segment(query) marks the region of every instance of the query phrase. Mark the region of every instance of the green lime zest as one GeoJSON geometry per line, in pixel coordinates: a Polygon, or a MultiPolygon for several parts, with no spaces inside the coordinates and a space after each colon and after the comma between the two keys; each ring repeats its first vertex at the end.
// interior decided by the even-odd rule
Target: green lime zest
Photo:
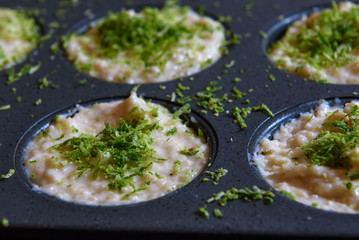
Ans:
{"type": "MultiPolygon", "coordinates": [[[[134,192],[139,191],[136,188],[133,180],[135,176],[142,176],[145,172],[150,170],[154,160],[155,151],[151,133],[155,130],[159,128],[158,122],[151,123],[145,116],[145,112],[131,111],[131,117],[128,119],[121,119],[118,127],[112,127],[107,123],[105,123],[105,128],[94,137],[90,135],[84,134],[69,139],[59,144],[53,146],[52,149],[58,151],[63,159],[73,163],[77,168],[74,174],[80,177],[88,173],[92,174],[94,180],[98,179],[101,173],[107,181],[109,189],[121,192],[122,188],[128,186],[132,187],[134,192]]],[[[142,190],[146,188],[145,186],[140,188],[142,190]]]]}
{"type": "Polygon", "coordinates": [[[101,54],[108,58],[116,58],[120,52],[125,52],[136,60],[144,63],[145,67],[158,66],[164,66],[168,59],[174,54],[177,47],[186,47],[191,48],[190,43],[183,43],[182,39],[190,39],[196,36],[204,38],[218,30],[205,22],[199,21],[194,24],[188,24],[188,13],[191,8],[178,6],[175,1],[168,1],[162,9],[148,7],[144,8],[140,14],[133,14],[129,11],[123,10],[117,13],[110,12],[107,18],[99,22],[98,29],[98,38],[101,54]]]}
{"type": "Polygon", "coordinates": [[[351,163],[349,153],[359,145],[359,114],[358,105],[353,105],[349,113],[339,120],[329,121],[332,115],[328,117],[326,122],[321,125],[327,128],[327,129],[321,131],[317,137],[305,143],[301,148],[304,152],[304,156],[315,165],[326,166],[333,168],[341,168],[350,169],[351,163]]]}
{"type": "MultiPolygon", "coordinates": [[[[288,30],[283,39],[275,43],[269,51],[269,55],[276,49],[281,49],[289,58],[300,60],[299,65],[307,63],[318,69],[327,68],[333,66],[340,67],[354,60],[352,53],[358,49],[359,43],[359,34],[358,30],[359,18],[359,7],[353,5],[349,11],[340,11],[336,3],[333,0],[332,5],[332,9],[326,9],[322,11],[318,17],[313,17],[300,26],[298,33],[294,34],[288,30]]],[[[280,66],[282,61],[277,61],[280,66]]]]}
{"type": "Polygon", "coordinates": [[[0,39],[5,43],[11,43],[17,41],[23,41],[24,43],[19,47],[15,46],[13,50],[16,55],[10,56],[7,55],[3,48],[4,46],[0,47],[0,69],[2,69],[13,63],[18,61],[22,59],[34,49],[40,40],[40,29],[35,20],[30,14],[30,11],[28,12],[24,10],[14,10],[6,8],[1,8],[0,21],[0,39]]]}

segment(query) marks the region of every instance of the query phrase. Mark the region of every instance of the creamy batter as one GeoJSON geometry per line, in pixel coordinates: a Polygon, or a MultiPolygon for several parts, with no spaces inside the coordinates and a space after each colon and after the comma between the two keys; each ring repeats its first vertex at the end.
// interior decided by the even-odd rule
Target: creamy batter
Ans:
{"type": "Polygon", "coordinates": [[[355,213],[359,211],[359,180],[355,177],[358,172],[359,146],[355,146],[342,154],[349,158],[350,166],[348,169],[343,167],[331,167],[324,165],[317,165],[310,161],[305,155],[303,148],[305,144],[314,139],[324,130],[328,130],[328,126],[324,126],[321,124],[343,119],[351,110],[352,106],[359,104],[358,102],[353,102],[346,104],[344,108],[340,106],[330,106],[327,101],[322,101],[317,108],[313,111],[301,114],[298,119],[294,119],[287,123],[281,126],[279,130],[275,132],[272,138],[265,138],[261,141],[253,158],[254,162],[258,167],[264,178],[276,189],[286,194],[290,194],[298,201],[305,204],[327,210],[349,213],[355,213]]]}
{"type": "Polygon", "coordinates": [[[359,10],[358,5],[350,2],[341,2],[334,6],[336,10],[330,9],[324,10],[328,13],[323,18],[323,12],[316,12],[308,16],[304,16],[290,26],[284,36],[269,49],[269,57],[278,67],[295,75],[311,80],[319,82],[327,82],[337,84],[359,84],[359,59],[358,50],[356,42],[357,36],[351,36],[353,41],[350,40],[351,31],[358,32],[357,26],[358,26],[357,18],[354,17],[359,10]],[[337,13],[348,13],[341,16],[337,13]],[[327,41],[330,41],[329,45],[327,41]]]}
{"type": "MultiPolygon", "coordinates": [[[[34,184],[34,189],[46,192],[61,199],[83,204],[104,205],[117,205],[141,202],[161,197],[190,182],[201,172],[208,162],[209,154],[209,147],[204,137],[197,134],[177,118],[173,118],[173,115],[160,105],[146,102],[133,93],[127,100],[96,104],[89,108],[80,108],[79,112],[72,117],[60,116],[27,147],[27,156],[25,160],[25,165],[30,177],[34,184]],[[124,186],[121,190],[115,189],[109,190],[109,183],[113,178],[106,178],[105,173],[100,171],[98,178],[94,181],[94,172],[85,172],[80,178],[78,173],[79,165],[65,157],[63,150],[53,149],[68,140],[83,136],[82,134],[86,134],[92,138],[100,137],[99,133],[104,129],[106,123],[113,127],[117,127],[121,119],[129,119],[134,113],[138,114],[140,111],[150,123],[157,123],[158,127],[151,132],[149,144],[153,141],[153,150],[147,150],[154,155],[146,157],[142,167],[151,165],[144,170],[142,175],[135,175],[131,184],[124,186]]],[[[101,159],[111,158],[108,152],[101,152],[101,159]]],[[[134,173],[130,170],[125,173],[126,177],[134,173]]],[[[96,164],[97,156],[91,163],[96,164]]],[[[135,137],[141,138],[141,134],[135,137]]]]}
{"type": "Polygon", "coordinates": [[[221,57],[225,39],[223,26],[218,22],[208,17],[201,16],[189,8],[177,6],[164,7],[165,10],[156,10],[152,8],[148,8],[138,13],[133,10],[124,10],[118,13],[111,13],[106,17],[91,25],[90,29],[83,36],[76,33],[69,36],[65,43],[66,53],[69,59],[78,70],[100,79],[112,82],[131,83],[152,83],[168,81],[177,78],[192,75],[213,64],[221,57]],[[132,39],[127,42],[122,39],[113,40],[112,31],[118,29],[115,35],[121,37],[124,32],[134,32],[126,37],[132,39]],[[125,22],[134,21],[133,25],[126,26],[126,30],[119,30],[120,20],[124,17],[128,18],[125,22]],[[148,26],[148,21],[156,21],[152,19],[159,19],[158,26],[154,24],[148,26]],[[167,42],[160,37],[168,35],[172,40],[167,42]],[[158,32],[153,29],[162,25],[167,26],[158,32]],[[176,39],[175,35],[180,35],[182,39],[176,39]],[[108,43],[105,39],[112,39],[113,42],[108,43]],[[152,57],[152,49],[157,49],[152,57]],[[142,38],[153,39],[146,41],[142,38]],[[136,47],[132,45],[136,41],[136,47]]]}
{"type": "Polygon", "coordinates": [[[27,15],[24,11],[18,10],[14,10],[6,8],[0,8],[0,70],[8,68],[12,66],[16,63],[22,60],[32,51],[33,51],[39,41],[40,36],[39,33],[39,28],[35,22],[35,20],[27,15]]]}

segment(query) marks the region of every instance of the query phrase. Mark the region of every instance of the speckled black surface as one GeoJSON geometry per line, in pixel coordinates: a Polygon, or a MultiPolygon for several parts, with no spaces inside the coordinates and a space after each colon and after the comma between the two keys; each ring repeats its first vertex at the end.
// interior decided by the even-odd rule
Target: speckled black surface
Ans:
{"type": "MultiPolygon", "coordinates": [[[[158,237],[166,236],[175,237],[192,236],[196,237],[247,236],[274,236],[291,237],[295,236],[318,237],[353,237],[359,234],[357,223],[359,216],[355,215],[327,212],[292,201],[273,190],[276,195],[273,205],[267,205],[260,201],[249,202],[237,201],[229,202],[222,210],[224,217],[220,219],[212,216],[208,219],[198,216],[198,210],[212,194],[234,187],[238,188],[258,186],[263,189],[271,188],[251,166],[249,156],[253,148],[253,144],[273,119],[261,112],[253,112],[246,120],[249,128],[242,130],[234,122],[230,113],[223,112],[217,118],[211,113],[204,115],[195,100],[191,102],[193,113],[200,118],[213,142],[213,156],[212,165],[205,170],[214,171],[219,168],[225,168],[229,170],[228,174],[221,178],[218,185],[201,182],[206,175],[203,173],[188,185],[162,198],[139,204],[113,207],[99,207],[78,205],[58,200],[31,190],[21,166],[21,159],[24,142],[18,142],[28,130],[41,119],[61,109],[80,103],[103,98],[125,98],[135,85],[111,83],[89,77],[79,72],[59,53],[51,60],[50,45],[70,31],[77,30],[90,21],[84,11],[89,10],[98,17],[110,10],[118,10],[128,5],[129,1],[90,0],[80,1],[78,6],[66,9],[65,19],[58,19],[55,15],[59,1],[45,1],[41,3],[30,1],[0,1],[0,6],[46,9],[38,18],[43,23],[44,35],[50,32],[48,24],[54,21],[59,22],[61,27],[54,30],[51,38],[46,41],[23,62],[15,66],[17,70],[27,63],[34,65],[40,61],[42,65],[39,71],[31,75],[23,77],[20,81],[6,86],[7,75],[5,70],[0,72],[0,106],[10,104],[12,108],[0,112],[0,174],[5,174],[11,167],[16,169],[15,175],[8,179],[0,181],[0,219],[7,218],[10,224],[8,228],[0,228],[0,236],[16,234],[57,237],[66,232],[71,236],[97,236],[97,234],[114,233],[119,237],[134,233],[158,237]],[[48,74],[48,80],[59,85],[58,89],[46,88],[40,89],[37,80],[48,74]],[[87,79],[86,85],[78,85],[77,80],[87,79]],[[42,103],[36,107],[35,102],[42,98],[42,103]],[[23,99],[19,104],[16,99],[19,95],[23,99]]],[[[182,0],[181,4],[191,6],[195,9],[202,5],[211,16],[232,16],[232,21],[226,24],[231,31],[243,35],[241,43],[230,48],[229,53],[208,69],[192,76],[194,80],[190,82],[189,77],[164,83],[142,85],[138,90],[138,94],[146,98],[161,100],[171,105],[169,95],[174,92],[179,82],[186,86],[190,86],[191,90],[183,93],[190,97],[198,91],[202,91],[212,81],[216,81],[224,88],[216,95],[220,97],[227,93],[230,98],[234,85],[242,92],[252,89],[245,98],[225,104],[225,109],[230,111],[234,106],[242,107],[255,106],[265,103],[280,118],[283,110],[299,105],[325,98],[355,97],[352,92],[359,92],[359,85],[339,85],[314,83],[276,69],[266,57],[263,48],[277,36],[284,27],[277,18],[282,15],[291,21],[298,12],[305,12],[314,6],[331,5],[329,0],[304,0],[300,1],[278,0],[254,0],[254,7],[246,10],[247,1],[235,0],[182,0]],[[226,74],[222,74],[226,64],[235,59],[235,64],[226,74]],[[264,41],[259,33],[260,29],[269,34],[264,41]],[[243,80],[237,84],[233,82],[234,77],[239,77],[243,80]],[[275,75],[275,82],[269,79],[269,74],[275,75]],[[241,103],[248,97],[250,104],[241,103]],[[160,84],[166,86],[165,91],[159,88],[160,84]],[[251,33],[250,37],[245,33],[251,33]]],[[[132,7],[161,5],[164,1],[132,0],[132,7]]],[[[208,211],[218,207],[216,204],[208,204],[208,211]]]]}

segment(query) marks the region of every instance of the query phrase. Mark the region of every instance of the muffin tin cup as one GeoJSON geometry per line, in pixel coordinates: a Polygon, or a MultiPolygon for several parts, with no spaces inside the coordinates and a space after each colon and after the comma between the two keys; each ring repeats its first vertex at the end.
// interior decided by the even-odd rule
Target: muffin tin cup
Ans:
{"type": "Polygon", "coordinates": [[[177,98],[171,103],[172,93],[176,92],[179,83],[191,89],[183,92],[184,96],[194,96],[197,92],[202,91],[214,80],[222,89],[214,94],[220,99],[225,93],[230,101],[223,101],[224,111],[215,116],[212,111],[202,113],[201,101],[193,100],[189,102],[192,108],[191,116],[195,117],[207,132],[212,145],[211,163],[194,181],[166,196],[146,202],[121,206],[88,206],[66,202],[32,190],[22,163],[24,148],[38,131],[47,126],[53,114],[76,108],[76,104],[85,104],[98,100],[124,99],[136,85],[103,81],[78,72],[60,51],[52,56],[50,46],[72,31],[77,31],[104,13],[125,8],[141,9],[144,5],[159,6],[164,4],[163,0],[103,1],[80,1],[75,7],[66,7],[59,5],[61,1],[3,1],[0,6],[46,9],[38,16],[44,27],[44,35],[52,33],[28,58],[14,67],[18,71],[25,64],[35,65],[41,61],[41,68],[32,75],[25,75],[16,83],[6,85],[7,71],[0,71],[0,106],[10,105],[9,109],[0,111],[0,172],[5,175],[9,169],[15,169],[16,173],[8,179],[0,179],[0,219],[7,218],[10,226],[0,229],[4,234],[10,236],[51,236],[59,233],[71,235],[94,236],[103,234],[144,235],[174,237],[190,236],[215,237],[231,236],[312,237],[350,237],[358,235],[357,215],[323,211],[291,200],[273,189],[256,170],[251,163],[251,156],[259,139],[275,130],[282,123],[313,106],[320,99],[355,99],[359,89],[358,85],[318,84],[287,73],[276,68],[265,55],[265,47],[280,35],[286,25],[300,14],[316,7],[330,6],[331,2],[327,0],[319,0],[314,3],[310,0],[296,1],[277,0],[267,1],[226,0],[220,1],[210,0],[180,1],[180,5],[189,5],[195,10],[203,6],[206,13],[215,18],[230,16],[232,20],[224,23],[227,29],[242,36],[240,44],[231,46],[228,53],[211,66],[194,75],[166,82],[141,85],[137,91],[138,95],[164,105],[178,107],[177,98]],[[271,189],[275,193],[274,202],[269,205],[262,201],[229,201],[225,207],[205,201],[214,194],[235,187],[252,189],[253,185],[265,190],[271,189]],[[265,103],[276,116],[271,117],[260,111],[254,111],[246,118],[247,128],[243,129],[235,122],[231,112],[233,107],[241,108],[258,106],[265,103]],[[201,180],[207,176],[206,170],[213,171],[222,168],[229,172],[219,180],[217,185],[201,180]],[[38,80],[46,76],[51,83],[56,84],[58,88],[40,87],[38,80]],[[233,87],[247,94],[241,99],[233,99],[233,87]],[[203,217],[198,210],[206,204],[210,215],[209,219],[203,217]],[[211,213],[217,207],[223,212],[223,218],[217,218],[211,213]],[[259,31],[267,33],[267,39],[263,39],[259,31]],[[60,23],[58,28],[49,25],[54,22],[60,23]],[[78,80],[86,80],[85,85],[77,84],[78,80]],[[63,18],[57,14],[59,9],[63,11],[63,18]],[[279,16],[289,19],[282,23],[279,16]],[[233,81],[237,76],[241,82],[233,81]],[[96,17],[88,19],[89,14],[96,17]],[[271,73],[276,79],[270,79],[271,73]]]}
{"type": "MultiPolygon", "coordinates": [[[[41,135],[41,131],[46,130],[52,123],[56,116],[62,116],[67,118],[71,118],[77,114],[80,108],[90,108],[95,104],[104,103],[108,103],[116,101],[122,101],[126,99],[126,97],[114,97],[110,98],[98,99],[87,102],[77,104],[73,106],[68,106],[49,114],[41,119],[28,129],[18,142],[15,153],[15,172],[23,181],[28,191],[30,189],[42,195],[48,195],[45,191],[41,191],[41,187],[40,189],[32,183],[31,178],[24,164],[26,157],[27,148],[30,142],[35,141],[37,137],[41,135]]],[[[200,114],[193,112],[189,114],[182,114],[180,117],[185,124],[195,132],[197,133],[199,129],[201,130],[209,148],[208,164],[204,166],[203,172],[211,169],[211,166],[216,157],[218,145],[218,140],[213,128],[200,114]]],[[[169,112],[174,112],[180,108],[180,105],[169,101],[151,98],[151,102],[162,106],[169,110],[169,112]]],[[[205,174],[201,174],[195,178],[203,179],[205,174]]],[[[53,196],[49,195],[48,198],[54,198],[55,201],[60,200],[53,196]]],[[[101,207],[105,205],[88,204],[94,206],[101,207]]],[[[67,202],[71,204],[78,204],[80,203],[75,203],[67,202]]]]}
{"type": "MultiPolygon", "coordinates": [[[[265,178],[261,174],[259,168],[256,163],[254,159],[254,154],[259,154],[259,146],[261,141],[266,138],[272,140],[274,134],[278,132],[282,126],[284,126],[292,121],[297,119],[303,114],[312,113],[314,114],[316,109],[322,101],[326,101],[331,107],[335,107],[344,108],[344,105],[352,101],[358,101],[359,98],[355,97],[334,97],[336,98],[319,99],[309,102],[303,103],[299,105],[290,107],[279,112],[275,114],[272,118],[268,119],[261,124],[254,132],[249,142],[248,147],[248,157],[249,163],[252,167],[254,174],[266,182],[265,178]]],[[[289,201],[297,202],[295,203],[301,205],[303,204],[298,201],[292,200],[288,198],[289,201]]],[[[277,195],[281,195],[279,191],[274,189],[277,195]]],[[[337,213],[340,214],[350,214],[348,213],[337,213]]],[[[305,207],[309,207],[311,206],[302,205],[305,207]]],[[[332,213],[336,213],[333,210],[332,213]]],[[[271,186],[267,183],[269,187],[271,186]]]]}

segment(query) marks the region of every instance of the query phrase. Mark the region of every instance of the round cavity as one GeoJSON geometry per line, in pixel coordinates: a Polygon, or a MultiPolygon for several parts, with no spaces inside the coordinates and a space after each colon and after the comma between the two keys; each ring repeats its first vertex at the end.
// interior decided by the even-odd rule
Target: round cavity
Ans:
{"type": "Polygon", "coordinates": [[[37,18],[28,13],[26,9],[15,9],[2,7],[0,8],[1,30],[1,35],[0,40],[1,44],[0,53],[1,56],[0,61],[0,70],[6,70],[23,61],[35,50],[40,40],[41,35],[43,35],[44,31],[43,27],[37,18]]]}
{"type": "MultiPolygon", "coordinates": [[[[199,114],[193,112],[181,114],[179,122],[184,124],[161,123],[163,112],[173,114],[179,113],[183,108],[179,105],[163,100],[154,98],[148,99],[147,104],[162,106],[167,110],[152,108],[150,114],[158,114],[161,130],[157,132],[152,131],[155,144],[155,156],[151,155],[151,161],[146,163],[146,167],[151,164],[147,170],[141,164],[143,177],[140,188],[134,180],[121,188],[122,194],[118,194],[112,187],[120,188],[116,181],[106,181],[100,176],[101,182],[91,181],[88,186],[97,186],[97,190],[85,189],[78,189],[76,183],[67,182],[67,176],[60,175],[61,171],[68,166],[62,164],[69,160],[73,164],[69,158],[63,158],[65,150],[61,148],[61,162],[53,146],[59,146],[69,139],[76,140],[76,138],[67,138],[66,125],[68,119],[73,119],[83,113],[96,112],[94,106],[107,116],[122,114],[110,107],[116,103],[116,107],[125,102],[139,101],[143,104],[145,101],[132,95],[128,98],[119,97],[99,99],[66,107],[50,114],[41,119],[28,129],[18,143],[15,153],[15,163],[16,171],[23,181],[26,187],[34,191],[42,196],[78,204],[101,206],[114,206],[140,203],[156,199],[173,193],[180,188],[195,182],[198,177],[216,157],[218,140],[214,130],[208,122],[199,114]],[[50,147],[56,154],[49,156],[52,160],[40,165],[36,165],[40,162],[36,155],[32,155],[33,148],[38,140],[40,145],[48,144],[42,141],[43,136],[55,140],[49,129],[53,130],[53,126],[61,126],[64,135],[59,135],[56,140],[56,144],[51,143],[50,147]],[[51,183],[46,185],[53,188],[57,185],[67,188],[76,187],[72,196],[67,193],[55,193],[50,191],[45,186],[39,186],[35,180],[37,177],[33,170],[38,169],[37,173],[42,173],[45,165],[53,172],[45,174],[51,183]],[[98,192],[95,197],[94,192],[106,188],[104,194],[98,192]],[[85,199],[80,199],[77,195],[85,194],[85,199]],[[170,148],[176,145],[180,152],[170,148]],[[157,135],[161,137],[161,141],[156,142],[157,135]],[[175,156],[175,159],[167,156],[175,156]],[[196,146],[189,145],[196,143],[196,146]],[[134,185],[135,189],[130,187],[134,185]],[[154,190],[158,192],[149,192],[154,190]],[[54,125],[56,123],[61,125],[54,125]]],[[[79,127],[71,124],[71,130],[79,133],[83,130],[79,127]]],[[[83,178],[71,170],[74,177],[79,179],[83,178]]],[[[126,102],[125,108],[130,106],[134,112],[138,111],[126,102]]],[[[90,175],[94,176],[94,171],[89,171],[85,178],[90,175]]],[[[146,154],[150,155],[151,149],[146,147],[146,154]]],[[[109,119],[109,125],[118,119],[109,119]]],[[[130,173],[125,172],[126,178],[130,179],[130,173]]],[[[91,121],[77,117],[83,122],[91,121]]],[[[77,165],[77,171],[84,166],[77,165]]],[[[78,140],[83,135],[76,135],[78,140]]],[[[47,155],[48,145],[44,151],[47,155]]],[[[138,105],[143,109],[144,105],[138,105]]],[[[154,127],[154,124],[146,127],[154,127]]],[[[103,169],[108,170],[105,165],[103,169]]],[[[134,170],[140,171],[138,167],[134,170]]],[[[125,155],[129,158],[133,156],[125,155]]]]}
{"type": "Polygon", "coordinates": [[[193,75],[211,66],[220,59],[223,54],[225,35],[225,27],[210,14],[203,16],[194,10],[178,5],[172,6],[146,6],[142,5],[109,13],[108,12],[95,15],[93,19],[84,20],[74,25],[68,32],[62,45],[63,55],[77,70],[95,78],[111,82],[130,84],[143,84],[164,82],[193,75]],[[162,15],[165,20],[157,26],[155,20],[151,19],[155,14],[162,15]],[[114,34],[120,37],[110,37],[109,34],[114,34]],[[125,18],[127,19],[123,24],[119,23],[125,18]],[[113,31],[118,31],[124,34],[115,33],[113,31]],[[169,25],[162,29],[165,24],[169,25]],[[154,27],[159,29],[154,31],[154,27]]]}
{"type": "Polygon", "coordinates": [[[261,39],[261,47],[263,54],[267,54],[270,47],[276,42],[283,37],[288,28],[295,22],[314,13],[319,12],[326,8],[330,7],[330,4],[324,4],[320,5],[317,5],[304,8],[293,12],[289,12],[281,15],[274,19],[265,26],[263,30],[267,37],[261,39]]]}
{"type": "Polygon", "coordinates": [[[320,83],[339,84],[359,84],[358,64],[359,58],[356,53],[352,51],[355,47],[349,37],[339,39],[339,36],[349,36],[348,32],[357,25],[356,20],[350,16],[351,12],[359,12],[359,5],[349,2],[341,2],[336,4],[335,2],[308,7],[294,12],[282,14],[266,26],[264,30],[267,37],[261,40],[261,48],[263,52],[275,66],[285,71],[297,76],[320,83]]]}
{"type": "MultiPolygon", "coordinates": [[[[359,201],[357,189],[358,183],[356,162],[350,161],[350,166],[344,165],[341,158],[337,157],[332,150],[327,150],[326,146],[331,146],[333,150],[340,147],[340,142],[332,142],[340,131],[333,125],[322,126],[324,122],[333,123],[340,127],[339,121],[344,121],[346,114],[351,111],[347,106],[344,114],[343,112],[344,106],[355,100],[358,105],[358,99],[353,97],[343,97],[314,101],[288,108],[280,112],[276,113],[274,117],[262,123],[256,130],[250,140],[248,148],[248,155],[250,163],[257,177],[276,189],[277,195],[281,194],[302,204],[324,210],[345,213],[359,213],[359,201]],[[325,154],[321,153],[323,147],[325,154]]],[[[354,155],[357,148],[351,148],[350,159],[355,159],[354,155]]],[[[353,118],[359,114],[356,109],[353,118]]],[[[340,134],[341,138],[347,136],[340,134]]]]}

